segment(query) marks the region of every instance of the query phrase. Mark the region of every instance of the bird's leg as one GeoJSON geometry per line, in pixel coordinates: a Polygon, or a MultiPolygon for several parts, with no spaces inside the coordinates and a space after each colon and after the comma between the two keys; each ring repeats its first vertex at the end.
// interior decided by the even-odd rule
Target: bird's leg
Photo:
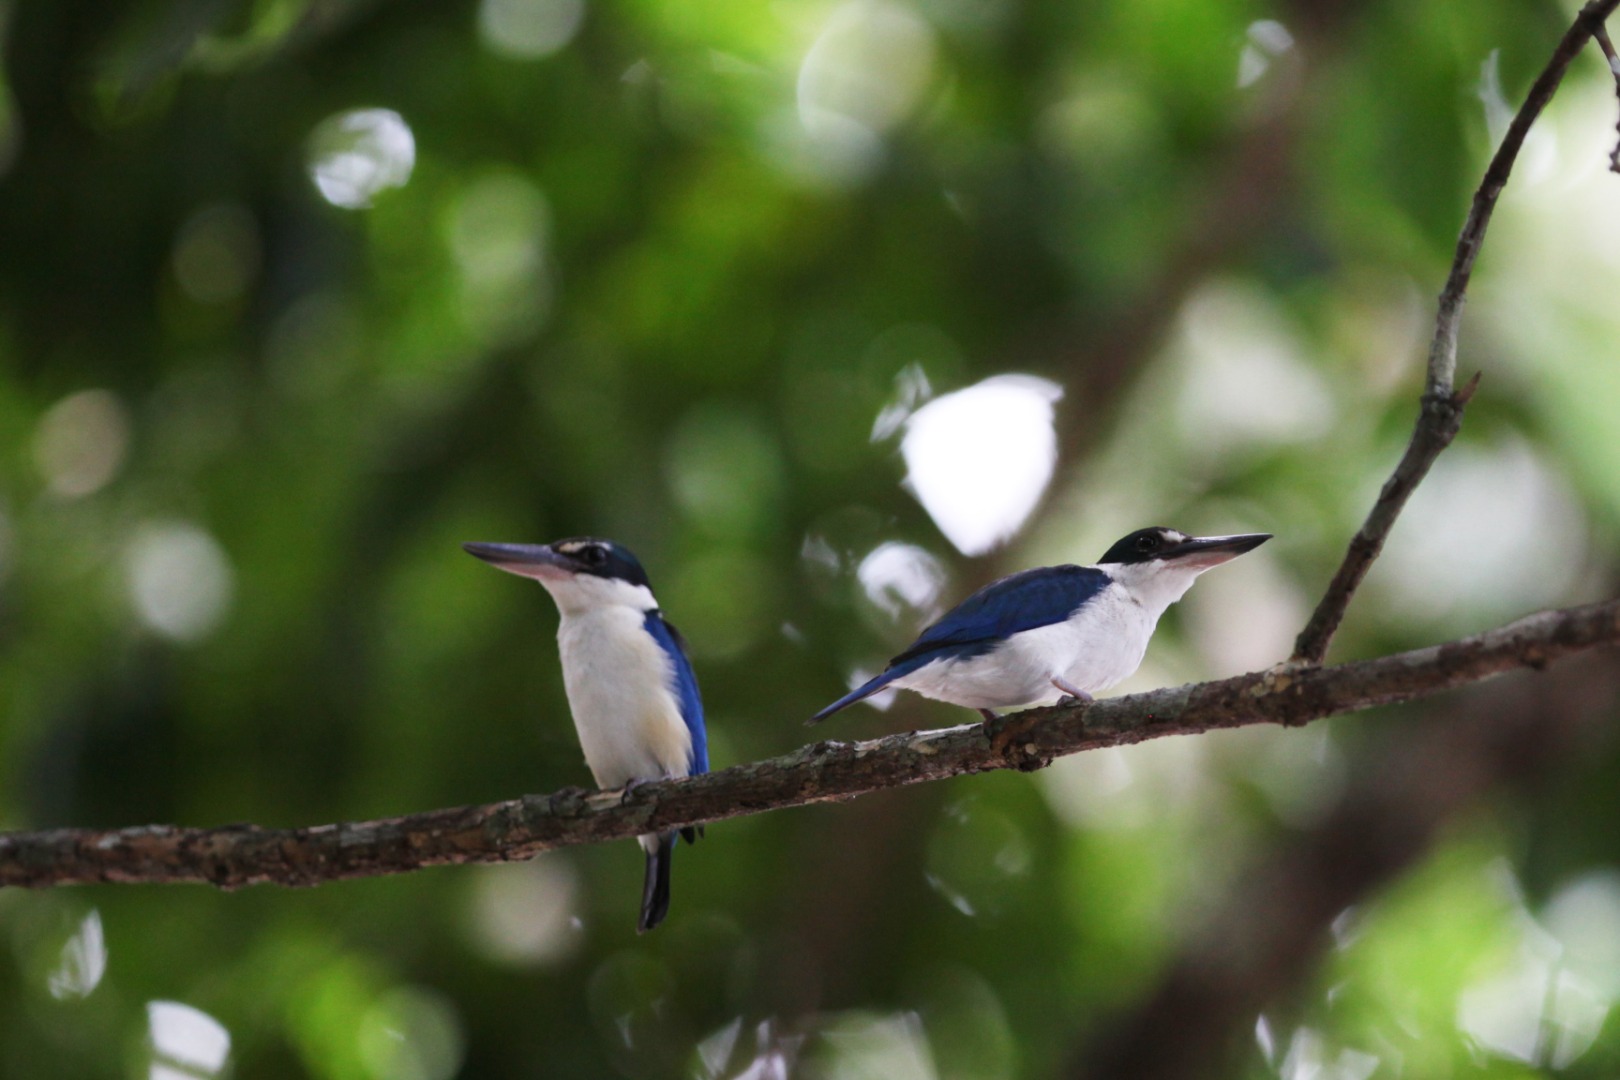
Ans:
{"type": "Polygon", "coordinates": [[[654,781],[658,779],[666,779],[663,777],[630,777],[623,785],[621,789],[621,799],[627,798],[632,794],[634,790],[643,785],[654,781]]]}
{"type": "Polygon", "coordinates": [[[986,722],[994,722],[1000,719],[999,715],[991,709],[985,708],[977,709],[984,718],[986,722]]]}
{"type": "Polygon", "coordinates": [[[1060,676],[1053,676],[1050,680],[1053,686],[1065,695],[1057,704],[1061,706],[1070,706],[1080,704],[1091,704],[1094,700],[1092,695],[1076,687],[1060,676]]]}

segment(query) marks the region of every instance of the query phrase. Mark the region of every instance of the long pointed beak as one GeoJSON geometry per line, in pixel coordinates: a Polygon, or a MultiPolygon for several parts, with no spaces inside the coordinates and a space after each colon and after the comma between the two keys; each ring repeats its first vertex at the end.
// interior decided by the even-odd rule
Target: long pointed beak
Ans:
{"type": "Polygon", "coordinates": [[[1164,553],[1164,559],[1177,565],[1205,569],[1219,565],[1253,549],[1272,538],[1273,534],[1255,533],[1191,538],[1164,553]]]}
{"type": "Polygon", "coordinates": [[[571,557],[556,551],[548,545],[534,545],[469,542],[463,544],[464,550],[500,569],[510,573],[539,580],[559,580],[572,576],[578,567],[571,557]]]}

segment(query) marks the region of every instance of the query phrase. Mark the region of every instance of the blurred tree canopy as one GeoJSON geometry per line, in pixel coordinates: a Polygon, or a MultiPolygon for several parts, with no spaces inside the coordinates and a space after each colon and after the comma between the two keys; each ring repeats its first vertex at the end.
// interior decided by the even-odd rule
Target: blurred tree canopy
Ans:
{"type": "MultiPolygon", "coordinates": [[[[562,696],[548,599],[462,555],[458,542],[606,534],[635,549],[693,648],[717,767],[788,751],[806,739],[800,722],[976,584],[1023,565],[1091,560],[1132,527],[1274,531],[1277,541],[1204,581],[1167,619],[1131,689],[1234,673],[1279,661],[1410,431],[1432,306],[1469,196],[1508,117],[1575,10],[1569,2],[894,0],[600,4],[584,0],[0,0],[0,826],[328,822],[479,802],[588,782],[562,696]]],[[[1143,994],[1186,934],[1270,846],[1310,828],[1364,764],[1432,711],[1419,705],[1297,731],[1245,731],[1081,755],[1034,776],[996,774],[727,823],[678,856],[670,922],[637,939],[639,856],[628,843],[294,892],[115,887],[0,894],[0,1073],[8,1077],[871,1077],[964,1080],[1051,1075],[1087,1034],[1143,994]]],[[[1605,172],[1615,119],[1614,84],[1593,50],[1535,131],[1487,239],[1462,344],[1463,372],[1486,371],[1460,438],[1416,496],[1335,646],[1340,658],[1410,647],[1613,591],[1620,516],[1620,179],[1605,172]]],[[[1503,800],[1457,821],[1408,877],[1341,916],[1326,967],[1242,1034],[1237,1075],[1256,1077],[1602,1076],[1620,1067],[1619,757],[1607,746],[1540,798],[1503,800]]],[[[960,712],[907,697],[839,717],[833,738],[963,721],[960,712]]]]}

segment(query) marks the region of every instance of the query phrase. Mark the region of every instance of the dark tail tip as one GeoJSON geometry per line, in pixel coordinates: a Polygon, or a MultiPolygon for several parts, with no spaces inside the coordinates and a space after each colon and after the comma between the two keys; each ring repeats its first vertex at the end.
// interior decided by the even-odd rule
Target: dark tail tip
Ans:
{"type": "Polygon", "coordinates": [[[885,671],[819,711],[806,721],[807,726],[816,724],[847,707],[865,699],[888,685],[900,674],[892,666],[885,671]]]}
{"type": "Polygon", "coordinates": [[[659,836],[656,848],[647,852],[644,892],[637,933],[644,933],[658,926],[667,916],[671,898],[670,877],[672,857],[677,835],[672,833],[659,836]]]}
{"type": "Polygon", "coordinates": [[[859,699],[854,693],[823,708],[805,721],[806,726],[815,726],[859,699]]]}

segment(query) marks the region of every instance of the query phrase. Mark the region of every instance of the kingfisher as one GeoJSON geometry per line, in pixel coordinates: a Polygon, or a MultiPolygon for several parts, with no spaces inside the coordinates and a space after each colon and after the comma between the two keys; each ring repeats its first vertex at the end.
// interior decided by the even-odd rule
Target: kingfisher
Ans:
{"type": "MultiPolygon", "coordinates": [[[[544,545],[465,543],[464,550],[501,570],[541,582],[561,612],[558,640],[566,694],[586,763],[600,789],[629,788],[640,782],[697,775],[708,771],[706,735],[699,689],[680,634],[662,615],[642,565],[628,549],[610,540],[582,536],[544,545]]],[[[670,866],[678,834],[671,832],[638,837],[646,855],[646,876],[637,931],[646,932],[664,920],[670,903],[670,866]]],[[[692,844],[700,831],[690,827],[679,831],[692,844]]]]}
{"type": "Polygon", "coordinates": [[[1253,549],[1272,537],[1264,533],[1196,537],[1157,525],[1132,532],[1111,546],[1095,566],[1061,565],[1027,570],[1002,578],[977,591],[925,629],[911,646],[891,660],[885,670],[812,716],[813,724],[890,686],[979,711],[988,721],[998,718],[995,710],[1052,702],[1079,703],[1127,678],[1139,667],[1160,615],[1187,592],[1199,574],[1253,549]]]}

